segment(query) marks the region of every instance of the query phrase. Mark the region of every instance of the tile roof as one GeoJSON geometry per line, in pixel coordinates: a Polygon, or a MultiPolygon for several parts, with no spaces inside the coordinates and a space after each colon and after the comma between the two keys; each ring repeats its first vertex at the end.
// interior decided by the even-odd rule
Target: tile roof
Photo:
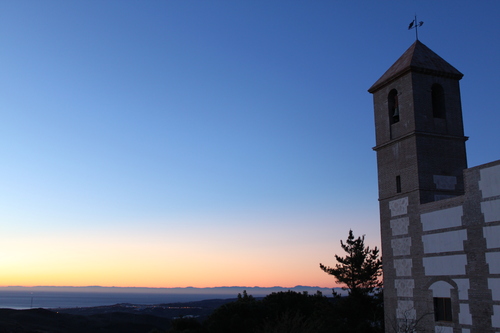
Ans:
{"type": "Polygon", "coordinates": [[[367,90],[371,93],[376,91],[385,85],[410,71],[425,73],[438,76],[451,77],[460,80],[464,75],[418,40],[413,43],[395,63],[367,90]]]}

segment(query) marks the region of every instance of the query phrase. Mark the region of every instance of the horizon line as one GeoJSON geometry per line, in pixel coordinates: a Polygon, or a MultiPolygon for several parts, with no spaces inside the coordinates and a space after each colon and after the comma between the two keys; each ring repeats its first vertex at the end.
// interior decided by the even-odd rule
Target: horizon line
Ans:
{"type": "Polygon", "coordinates": [[[145,289],[205,289],[228,288],[256,288],[269,289],[276,288],[287,289],[302,288],[300,287],[307,288],[332,289],[340,289],[343,287],[323,287],[317,286],[297,285],[292,287],[274,286],[269,287],[255,286],[226,286],[204,287],[196,287],[192,286],[180,287],[148,287],[126,286],[101,286],[97,285],[79,286],[59,286],[37,285],[33,286],[11,285],[6,286],[0,286],[0,288],[112,288],[145,289]]]}

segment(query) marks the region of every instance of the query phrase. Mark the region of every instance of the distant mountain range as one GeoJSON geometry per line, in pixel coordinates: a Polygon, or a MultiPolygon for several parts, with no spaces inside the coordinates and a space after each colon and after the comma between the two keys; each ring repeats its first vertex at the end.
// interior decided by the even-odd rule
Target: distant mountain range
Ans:
{"type": "MultiPolygon", "coordinates": [[[[287,291],[289,290],[297,292],[306,292],[310,294],[314,294],[319,291],[326,296],[332,296],[332,288],[326,288],[314,286],[303,286],[299,285],[294,287],[257,287],[231,286],[203,288],[191,287],[159,288],[129,287],[108,287],[92,286],[80,287],[58,286],[44,286],[28,287],[16,286],[0,287],[0,291],[26,291],[49,292],[69,292],[118,293],[165,294],[180,294],[227,295],[230,297],[234,297],[246,290],[247,294],[257,297],[265,296],[274,292],[287,291]]],[[[342,288],[334,288],[336,292],[342,293],[342,288]]]]}

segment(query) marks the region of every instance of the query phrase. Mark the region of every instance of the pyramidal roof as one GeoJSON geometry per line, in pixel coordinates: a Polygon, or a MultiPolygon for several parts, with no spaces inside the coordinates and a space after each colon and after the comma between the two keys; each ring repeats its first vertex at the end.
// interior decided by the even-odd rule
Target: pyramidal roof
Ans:
{"type": "Polygon", "coordinates": [[[385,85],[410,71],[424,73],[439,76],[454,78],[459,80],[464,76],[459,71],[439,56],[418,40],[416,40],[392,66],[368,89],[371,94],[385,85]]]}

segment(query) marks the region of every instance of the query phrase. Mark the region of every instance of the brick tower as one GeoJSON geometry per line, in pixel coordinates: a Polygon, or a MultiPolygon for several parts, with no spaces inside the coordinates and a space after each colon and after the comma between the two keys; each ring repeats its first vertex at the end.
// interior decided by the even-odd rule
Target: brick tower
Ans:
{"type": "Polygon", "coordinates": [[[459,82],[463,75],[418,40],[382,75],[368,91],[373,94],[376,134],[376,146],[378,174],[380,214],[384,271],[384,291],[386,315],[386,328],[389,333],[397,321],[428,321],[427,315],[432,308],[424,285],[427,281],[423,261],[424,250],[422,241],[423,229],[420,220],[420,205],[463,195],[465,190],[463,172],[467,167],[464,132],[463,127],[459,82]]]}

